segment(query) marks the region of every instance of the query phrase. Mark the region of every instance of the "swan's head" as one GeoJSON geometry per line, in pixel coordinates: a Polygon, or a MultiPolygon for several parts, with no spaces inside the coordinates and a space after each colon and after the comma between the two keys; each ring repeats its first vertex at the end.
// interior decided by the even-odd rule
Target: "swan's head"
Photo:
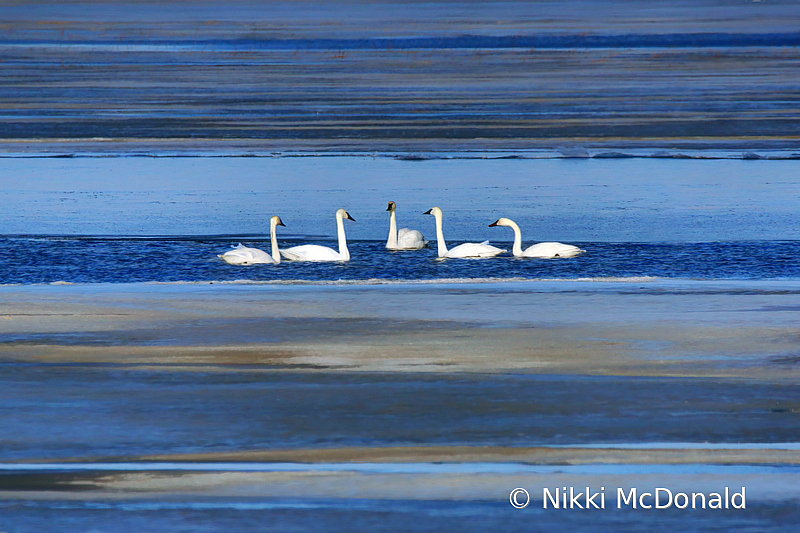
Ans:
{"type": "Polygon", "coordinates": [[[422,214],[430,214],[438,218],[441,218],[443,214],[441,209],[438,207],[434,207],[431,209],[422,214]]]}
{"type": "Polygon", "coordinates": [[[270,218],[271,225],[276,226],[284,226],[285,228],[285,224],[282,221],[279,216],[274,216],[270,218]]]}
{"type": "Polygon", "coordinates": [[[351,217],[351,215],[344,209],[340,209],[336,211],[336,216],[345,219],[353,221],[355,221],[355,219],[351,217]]]}
{"type": "Polygon", "coordinates": [[[391,201],[388,204],[387,211],[394,211],[396,210],[396,206],[395,202],[391,201]]]}
{"type": "Polygon", "coordinates": [[[504,226],[513,227],[514,223],[513,221],[507,218],[501,217],[495,222],[489,225],[489,227],[500,226],[504,226]]]}

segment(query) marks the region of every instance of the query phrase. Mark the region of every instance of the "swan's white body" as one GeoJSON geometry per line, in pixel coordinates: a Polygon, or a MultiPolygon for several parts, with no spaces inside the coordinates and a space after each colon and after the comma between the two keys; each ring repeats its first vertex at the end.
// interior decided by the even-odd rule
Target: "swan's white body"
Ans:
{"type": "Polygon", "coordinates": [[[465,243],[448,250],[443,233],[443,213],[439,207],[435,207],[424,214],[432,214],[436,220],[436,224],[438,255],[439,258],[490,258],[507,251],[488,244],[489,240],[481,243],[465,243]]]}
{"type": "Polygon", "coordinates": [[[540,258],[566,258],[575,257],[585,251],[576,246],[557,242],[544,242],[533,245],[523,251],[521,244],[522,239],[520,227],[512,220],[507,218],[501,218],[489,226],[507,226],[513,229],[515,236],[512,252],[515,257],[540,258]]]}
{"type": "Polygon", "coordinates": [[[397,229],[396,214],[396,206],[395,202],[389,202],[387,211],[390,211],[390,228],[386,248],[390,250],[418,250],[425,247],[428,242],[418,230],[413,230],[406,228],[397,229]]]}
{"type": "Polygon", "coordinates": [[[339,252],[329,247],[318,245],[302,245],[279,251],[285,259],[292,261],[315,261],[319,262],[332,261],[350,261],[350,254],[347,245],[343,219],[354,220],[345,209],[339,209],[336,213],[337,230],[338,236],[339,252]]]}
{"type": "Polygon", "coordinates": [[[279,264],[281,259],[276,236],[276,226],[280,225],[285,226],[277,215],[270,218],[270,229],[272,253],[271,256],[264,251],[257,248],[253,248],[244,246],[240,243],[233,249],[223,254],[218,256],[228,263],[236,265],[266,264],[279,264]]]}

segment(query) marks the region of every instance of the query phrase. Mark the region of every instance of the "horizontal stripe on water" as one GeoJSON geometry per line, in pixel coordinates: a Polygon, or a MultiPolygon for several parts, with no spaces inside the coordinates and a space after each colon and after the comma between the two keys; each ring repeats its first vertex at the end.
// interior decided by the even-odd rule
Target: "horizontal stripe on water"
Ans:
{"type": "Polygon", "coordinates": [[[779,47],[800,45],[800,32],[770,33],[717,33],[622,34],[618,35],[510,35],[506,36],[476,35],[409,37],[401,38],[327,39],[187,39],[163,40],[151,39],[143,40],[129,39],[124,42],[97,40],[76,43],[62,40],[12,40],[0,41],[0,46],[18,46],[22,47],[47,46],[96,50],[150,51],[229,50],[387,50],[444,49],[484,49],[531,48],[548,49],[583,48],[634,48],[733,47],[779,47]]]}
{"type": "Polygon", "coordinates": [[[681,465],[667,464],[651,464],[635,465],[613,464],[561,465],[534,465],[519,463],[495,463],[487,462],[465,463],[297,463],[233,462],[120,462],[116,463],[0,463],[0,471],[11,472],[28,471],[45,472],[108,471],[123,472],[178,471],[205,472],[354,472],[372,474],[587,474],[591,475],[632,474],[687,474],[691,475],[728,474],[800,473],[800,466],[724,465],[690,464],[681,465]]]}

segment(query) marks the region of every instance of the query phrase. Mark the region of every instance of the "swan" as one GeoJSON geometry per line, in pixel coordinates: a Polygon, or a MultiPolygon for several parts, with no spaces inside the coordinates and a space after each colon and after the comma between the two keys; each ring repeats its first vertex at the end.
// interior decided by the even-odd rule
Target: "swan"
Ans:
{"type": "Polygon", "coordinates": [[[520,228],[513,220],[506,218],[501,218],[489,225],[489,227],[500,226],[512,227],[515,235],[513,247],[513,255],[519,258],[523,257],[538,258],[568,258],[576,256],[586,251],[576,246],[557,242],[544,242],[533,245],[523,251],[521,245],[521,232],[520,228]]]}
{"type": "Polygon", "coordinates": [[[506,251],[488,244],[489,240],[481,243],[465,243],[448,250],[443,235],[443,215],[442,210],[438,207],[434,207],[423,214],[431,214],[436,218],[436,223],[438,254],[438,258],[486,258],[493,257],[506,251]]]}
{"type": "Polygon", "coordinates": [[[387,209],[390,213],[390,227],[388,239],[385,247],[390,250],[417,250],[425,247],[428,242],[418,230],[412,230],[407,228],[397,229],[396,216],[396,202],[390,201],[387,209]]]}
{"type": "Polygon", "coordinates": [[[317,245],[303,245],[281,250],[281,253],[285,259],[292,261],[350,261],[350,255],[347,245],[343,219],[355,221],[345,209],[339,209],[336,213],[336,218],[338,234],[339,252],[329,247],[317,245]]]}
{"type": "Polygon", "coordinates": [[[278,215],[270,218],[270,232],[271,238],[272,256],[257,248],[245,247],[240,243],[233,249],[223,254],[218,256],[228,263],[236,265],[264,264],[279,264],[281,261],[276,235],[276,226],[285,226],[278,215]]]}

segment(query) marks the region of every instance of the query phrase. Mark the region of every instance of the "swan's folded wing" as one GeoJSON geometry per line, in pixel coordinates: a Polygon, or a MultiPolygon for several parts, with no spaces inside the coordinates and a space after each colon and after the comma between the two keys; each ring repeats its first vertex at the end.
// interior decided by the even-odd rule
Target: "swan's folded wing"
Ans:
{"type": "Polygon", "coordinates": [[[480,257],[491,257],[498,254],[506,252],[507,250],[499,248],[489,244],[489,239],[478,244],[483,250],[483,255],[480,257]]]}
{"type": "Polygon", "coordinates": [[[231,264],[270,264],[275,262],[271,256],[262,250],[255,248],[245,247],[240,243],[233,249],[223,254],[218,256],[228,263],[231,264]]]}
{"type": "Polygon", "coordinates": [[[285,259],[293,261],[333,261],[342,260],[341,255],[331,248],[318,245],[302,245],[285,249],[281,249],[280,252],[285,259]]]}
{"type": "Polygon", "coordinates": [[[398,249],[421,249],[428,243],[425,240],[423,235],[417,230],[412,230],[408,228],[403,228],[398,231],[398,249]]]}
{"type": "Polygon", "coordinates": [[[505,250],[489,245],[487,240],[482,243],[465,243],[450,249],[447,254],[447,257],[462,258],[485,258],[492,257],[501,253],[505,252],[505,250]]]}
{"type": "Polygon", "coordinates": [[[254,248],[250,248],[249,252],[251,256],[251,264],[271,264],[275,262],[271,255],[264,251],[259,249],[254,248]]]}
{"type": "Polygon", "coordinates": [[[487,244],[487,248],[484,253],[481,257],[493,257],[502,253],[504,253],[508,250],[495,247],[487,244]]]}
{"type": "Polygon", "coordinates": [[[219,254],[218,257],[222,259],[229,264],[242,264],[247,262],[247,258],[241,255],[230,252],[226,252],[225,254],[219,254]]]}

